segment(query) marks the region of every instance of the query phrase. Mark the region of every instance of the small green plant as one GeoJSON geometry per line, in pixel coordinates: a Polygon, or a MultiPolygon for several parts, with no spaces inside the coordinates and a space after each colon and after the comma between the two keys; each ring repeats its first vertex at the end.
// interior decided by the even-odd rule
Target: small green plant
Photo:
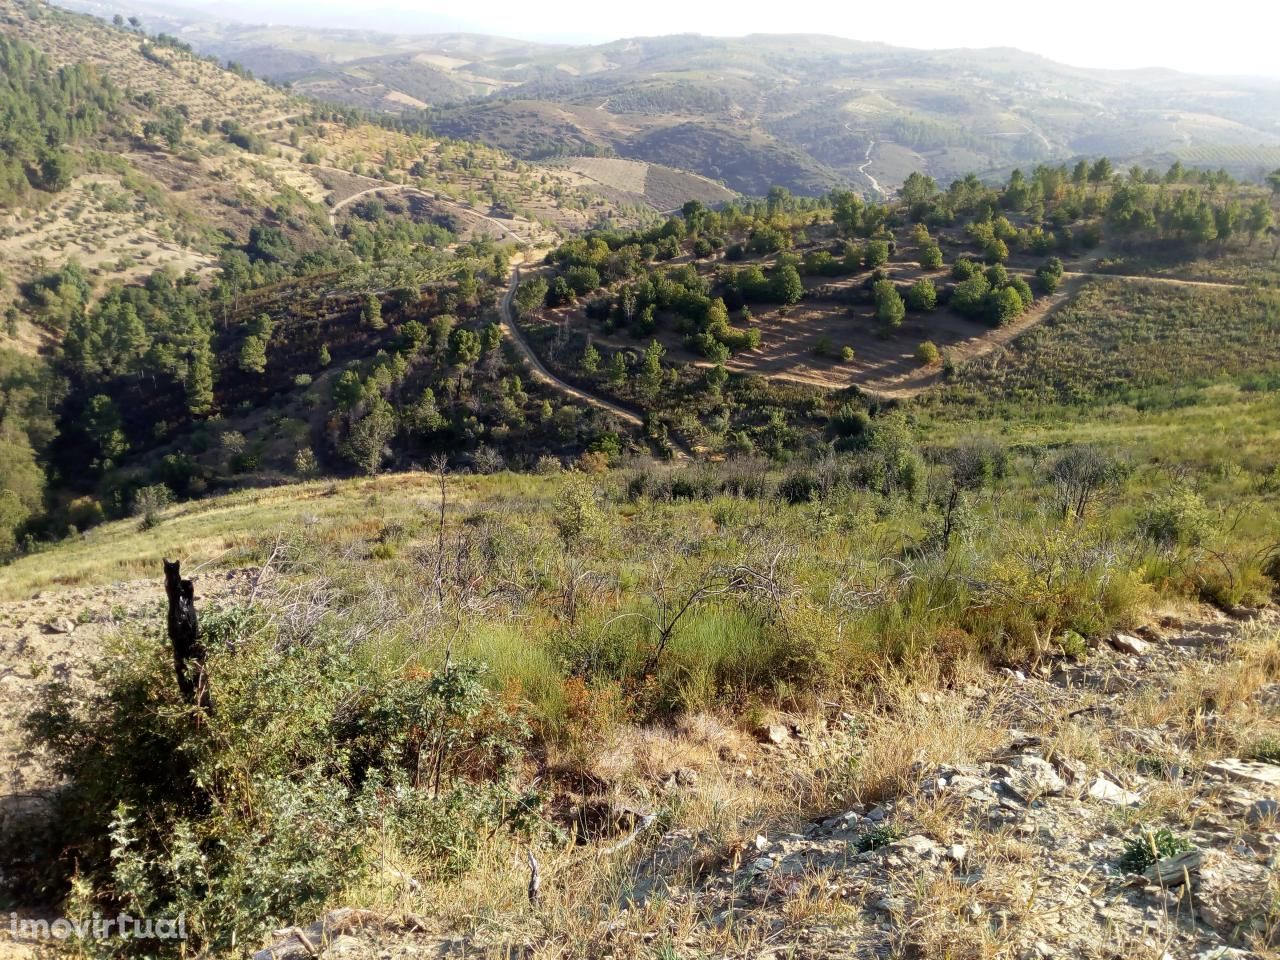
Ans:
{"type": "Polygon", "coordinates": [[[1066,630],[1057,636],[1057,642],[1063,655],[1075,659],[1081,659],[1087,654],[1087,641],[1081,634],[1072,630],[1066,630]]]}
{"type": "Polygon", "coordinates": [[[1186,839],[1177,836],[1166,827],[1153,831],[1144,831],[1140,835],[1127,839],[1124,843],[1124,849],[1117,863],[1118,867],[1125,873],[1139,874],[1161,859],[1178,855],[1191,850],[1191,845],[1186,839]]]}
{"type": "Polygon", "coordinates": [[[1247,753],[1249,759],[1276,765],[1280,765],[1280,738],[1266,737],[1256,741],[1247,753]]]}
{"type": "Polygon", "coordinates": [[[901,838],[903,834],[900,829],[890,825],[882,824],[871,829],[859,836],[854,842],[858,851],[864,853],[881,849],[901,838]]]}

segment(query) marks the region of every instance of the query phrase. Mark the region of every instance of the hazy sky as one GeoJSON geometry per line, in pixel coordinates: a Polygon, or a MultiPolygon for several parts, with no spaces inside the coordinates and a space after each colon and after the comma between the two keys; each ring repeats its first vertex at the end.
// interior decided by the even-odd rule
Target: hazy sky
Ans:
{"type": "Polygon", "coordinates": [[[258,22],[301,23],[419,32],[462,29],[544,41],[598,42],[633,36],[688,32],[723,35],[750,33],[814,32],[922,48],[1013,46],[1078,66],[1116,68],[1163,66],[1193,73],[1280,75],[1280,46],[1276,45],[1280,14],[1273,0],[1215,0],[1209,3],[1168,0],[1159,4],[1134,0],[1021,0],[988,0],[974,4],[945,0],[910,0],[892,3],[783,3],[752,0],[730,3],[707,0],[602,0],[481,0],[467,4],[429,0],[373,0],[355,5],[346,0],[223,0],[214,6],[210,0],[168,0],[258,22]]]}

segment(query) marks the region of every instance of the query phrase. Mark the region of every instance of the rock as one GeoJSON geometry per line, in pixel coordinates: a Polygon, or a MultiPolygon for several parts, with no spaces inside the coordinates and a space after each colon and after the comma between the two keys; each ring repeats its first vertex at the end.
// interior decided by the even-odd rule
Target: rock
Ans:
{"type": "Polygon", "coordinates": [[[358,938],[344,934],[334,939],[323,952],[322,957],[358,956],[369,952],[366,944],[358,938]]]}
{"type": "Polygon", "coordinates": [[[1246,819],[1248,823],[1255,826],[1274,821],[1280,816],[1280,802],[1273,799],[1261,799],[1254,802],[1249,808],[1246,814],[1246,819]]]}
{"type": "Polygon", "coordinates": [[[888,809],[885,805],[881,804],[868,811],[866,815],[866,819],[874,823],[878,823],[884,821],[888,815],[888,809]]]}
{"type": "Polygon", "coordinates": [[[1205,856],[1198,850],[1192,850],[1181,854],[1160,859],[1143,872],[1144,878],[1162,886],[1176,887],[1184,883],[1189,875],[1200,867],[1205,856]]]}
{"type": "Polygon", "coordinates": [[[1042,796],[1054,796],[1062,794],[1066,789],[1066,785],[1049,763],[1034,755],[1022,755],[1013,758],[1005,765],[1009,772],[1001,781],[1002,786],[1023,801],[1029,803],[1042,796]]]}
{"type": "Polygon", "coordinates": [[[1232,937],[1243,937],[1253,930],[1264,928],[1273,903],[1269,886],[1270,872],[1264,866],[1216,852],[1200,868],[1194,900],[1201,920],[1222,934],[1232,937]]]}
{"type": "Polygon", "coordinates": [[[1111,637],[1109,643],[1118,651],[1132,655],[1139,656],[1147,651],[1149,644],[1137,637],[1127,634],[1119,633],[1111,637]]]}
{"type": "Polygon", "coordinates": [[[1103,777],[1099,776],[1095,778],[1088,788],[1088,797],[1115,806],[1136,806],[1141,802],[1141,798],[1136,794],[1126,790],[1103,777]]]}
{"type": "Polygon", "coordinates": [[[957,864],[963,864],[968,855],[968,850],[966,846],[962,844],[952,844],[947,849],[945,853],[946,858],[957,864]]]}
{"type": "Polygon", "coordinates": [[[1074,784],[1083,782],[1086,776],[1086,766],[1080,761],[1055,754],[1052,760],[1052,764],[1057,773],[1068,783],[1074,784]]]}
{"type": "Polygon", "coordinates": [[[780,724],[772,724],[764,727],[760,730],[760,739],[764,742],[780,745],[791,739],[791,733],[789,728],[780,724]]]}
{"type": "Polygon", "coordinates": [[[937,859],[939,849],[936,843],[924,835],[912,835],[893,842],[882,849],[881,854],[887,865],[902,868],[909,868],[917,866],[921,860],[928,861],[937,859]]]}
{"type": "Polygon", "coordinates": [[[1280,766],[1254,761],[1246,761],[1235,758],[1225,758],[1208,763],[1205,768],[1207,772],[1221,776],[1228,779],[1260,784],[1273,787],[1280,787],[1280,766]]]}
{"type": "Polygon", "coordinates": [[[72,634],[76,628],[75,622],[65,617],[61,617],[53,620],[45,624],[45,632],[53,634],[72,634]]]}
{"type": "Polygon", "coordinates": [[[766,856],[762,856],[753,861],[749,868],[755,873],[764,873],[772,869],[775,865],[775,861],[771,858],[766,856]]]}

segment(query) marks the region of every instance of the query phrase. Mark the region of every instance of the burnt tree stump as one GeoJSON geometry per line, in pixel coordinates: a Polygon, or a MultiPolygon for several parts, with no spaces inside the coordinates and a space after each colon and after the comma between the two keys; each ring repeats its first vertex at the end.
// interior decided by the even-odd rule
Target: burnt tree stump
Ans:
{"type": "Polygon", "coordinates": [[[165,586],[168,600],[167,630],[173,653],[177,684],[184,701],[206,713],[213,711],[209,693],[205,649],[200,640],[198,619],[195,607],[193,581],[181,578],[180,561],[164,561],[165,586]]]}

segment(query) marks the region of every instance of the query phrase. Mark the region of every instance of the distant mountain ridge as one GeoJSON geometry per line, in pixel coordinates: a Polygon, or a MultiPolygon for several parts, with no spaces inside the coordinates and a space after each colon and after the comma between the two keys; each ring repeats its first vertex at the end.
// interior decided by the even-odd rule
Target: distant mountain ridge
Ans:
{"type": "Polygon", "coordinates": [[[211,53],[315,97],[387,113],[426,112],[438,133],[490,143],[528,160],[560,155],[610,155],[689,169],[746,193],[760,193],[776,183],[805,194],[849,185],[869,193],[894,188],[916,169],[944,183],[973,170],[999,176],[1011,168],[1106,154],[1125,164],[1164,165],[1176,159],[1252,178],[1280,164],[1280,80],[1201,77],[1158,68],[1119,71],[1077,68],[1012,48],[919,50],[813,34],[756,34],[732,39],[689,34],[623,39],[596,45],[549,45],[474,34],[394,35],[367,31],[246,25],[154,5],[69,0],[68,5],[102,15],[137,10],[149,29],[170,31],[202,52],[211,53]]]}

